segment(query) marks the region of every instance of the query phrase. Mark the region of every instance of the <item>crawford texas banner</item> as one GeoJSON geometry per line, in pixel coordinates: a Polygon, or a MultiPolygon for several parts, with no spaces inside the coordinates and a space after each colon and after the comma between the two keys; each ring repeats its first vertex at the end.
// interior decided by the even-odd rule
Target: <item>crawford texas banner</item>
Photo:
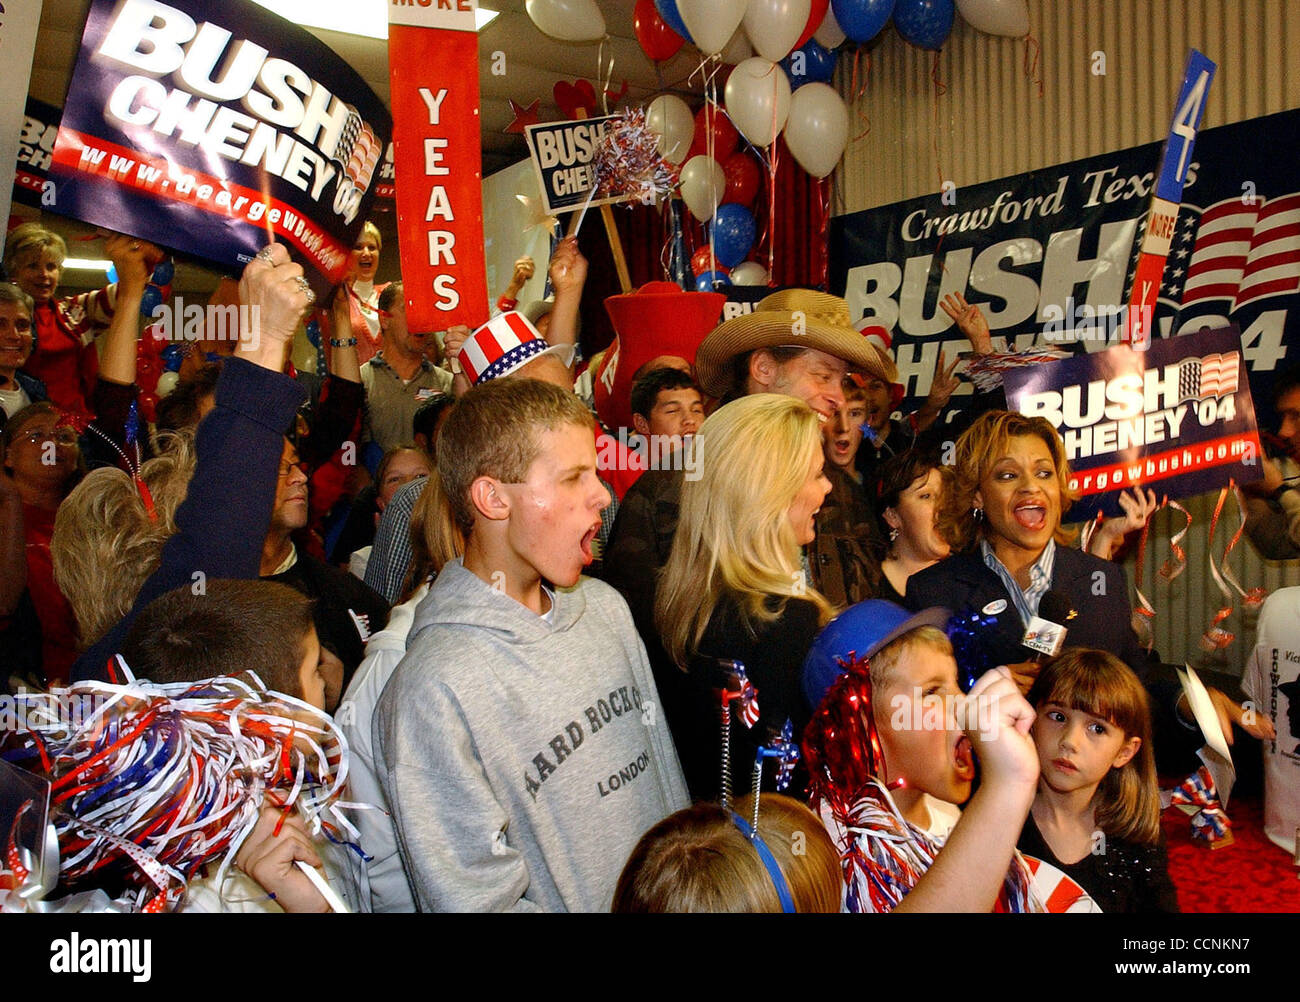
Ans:
{"type": "Polygon", "coordinates": [[[94,0],[89,12],[49,172],[58,185],[55,212],[142,237],[237,269],[273,235],[330,285],[343,279],[352,242],[363,224],[380,163],[390,139],[391,119],[380,101],[351,68],[308,32],[246,0],[94,0]]]}
{"type": "Polygon", "coordinates": [[[1118,492],[1140,486],[1177,500],[1236,482],[1247,483],[1261,478],[1260,447],[1249,385],[1245,379],[1239,332],[1233,327],[1156,340],[1144,351],[1121,344],[1102,351],[1008,371],[1004,380],[1009,407],[1028,415],[1046,418],[1061,434],[1072,473],[1071,486],[1081,498],[1068,512],[1070,522],[1088,519],[1101,509],[1108,515],[1119,514],[1118,492]]]}
{"type": "MultiPolygon", "coordinates": [[[[941,346],[949,358],[969,345],[938,305],[946,294],[960,292],[984,310],[994,336],[1015,347],[1050,346],[1078,352],[1105,350],[1121,339],[1141,231],[1162,146],[1154,143],[832,219],[830,287],[846,296],[853,319],[869,318],[891,330],[899,372],[913,408],[928,391],[941,346]]],[[[1154,314],[1155,338],[1235,324],[1241,332],[1241,350],[1263,426],[1271,420],[1270,388],[1274,374],[1300,357],[1300,142],[1300,109],[1199,132],[1154,314]]]]}

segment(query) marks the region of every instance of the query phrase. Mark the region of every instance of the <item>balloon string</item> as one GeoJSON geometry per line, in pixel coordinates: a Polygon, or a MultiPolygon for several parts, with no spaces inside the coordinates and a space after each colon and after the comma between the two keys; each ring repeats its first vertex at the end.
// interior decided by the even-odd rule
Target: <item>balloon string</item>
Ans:
{"type": "Polygon", "coordinates": [[[945,180],[940,160],[937,139],[939,131],[939,112],[938,99],[946,93],[948,87],[941,81],[939,64],[941,52],[935,51],[931,71],[931,76],[934,86],[932,90],[932,115],[933,125],[931,137],[934,156],[939,179],[939,186],[942,191],[945,180]]]}
{"type": "Polygon", "coordinates": [[[1182,514],[1186,520],[1183,528],[1170,536],[1170,548],[1172,557],[1161,566],[1159,574],[1168,581],[1174,581],[1187,567],[1187,554],[1180,544],[1187,534],[1193,522],[1193,517],[1182,505],[1175,501],[1166,501],[1166,506],[1182,514]]]}
{"type": "MultiPolygon", "coordinates": [[[[711,170],[716,163],[713,123],[716,115],[722,113],[717,104],[716,79],[717,68],[708,73],[704,81],[706,102],[705,109],[706,141],[706,152],[711,170]]],[[[711,272],[716,271],[715,227],[710,220],[706,228],[709,242],[709,267],[711,272]]],[[[711,220],[715,217],[721,196],[710,182],[710,203],[712,211],[711,220]]],[[[720,55],[717,59],[720,67],[720,55]]]]}
{"type": "Polygon", "coordinates": [[[1233,493],[1238,507],[1240,521],[1237,530],[1225,548],[1220,565],[1224,577],[1243,600],[1243,605],[1250,609],[1258,608],[1268,593],[1263,587],[1256,587],[1249,590],[1244,589],[1229,563],[1229,555],[1242,538],[1247,520],[1247,513],[1245,501],[1240,489],[1233,480],[1229,486],[1233,493]]]}
{"type": "Polygon", "coordinates": [[[775,225],[776,207],[775,203],[776,195],[776,176],[779,164],[779,154],[775,136],[768,150],[769,168],[768,214],[765,229],[765,237],[768,242],[768,263],[769,285],[775,281],[774,265],[775,225]]]}
{"type": "Polygon", "coordinates": [[[607,76],[604,70],[604,58],[606,46],[610,41],[610,37],[607,32],[600,41],[597,54],[597,79],[600,83],[601,100],[603,115],[609,115],[609,88],[612,83],[612,77],[614,62],[614,54],[611,47],[607,76]]]}
{"type": "Polygon", "coordinates": [[[1032,33],[1027,33],[1022,39],[1025,43],[1024,62],[1024,74],[1029,80],[1037,85],[1037,93],[1040,98],[1044,96],[1044,83],[1039,67],[1039,59],[1042,47],[1032,33]]]}
{"type": "Polygon", "coordinates": [[[819,220],[819,241],[818,246],[820,255],[818,271],[819,282],[818,287],[826,291],[829,287],[828,237],[831,191],[831,177],[828,176],[817,181],[820,213],[819,220]]]}
{"type": "Polygon", "coordinates": [[[1233,595],[1222,577],[1213,553],[1213,540],[1228,493],[1228,487],[1221,490],[1212,518],[1207,541],[1207,548],[1211,573],[1216,585],[1224,596],[1224,604],[1215,615],[1201,639],[1202,648],[1210,652],[1225,648],[1234,641],[1235,635],[1219,625],[1231,616],[1233,609],[1233,595]]]}
{"type": "Polygon", "coordinates": [[[1135,591],[1140,606],[1134,610],[1133,624],[1143,646],[1149,652],[1154,645],[1154,636],[1151,623],[1156,614],[1153,606],[1142,590],[1145,555],[1152,519],[1148,518],[1143,527],[1139,542],[1136,560],[1135,591]]]}
{"type": "Polygon", "coordinates": [[[860,140],[866,136],[871,130],[871,123],[862,105],[868,82],[871,68],[871,52],[866,52],[866,64],[863,74],[861,89],[858,88],[857,80],[859,63],[863,55],[863,51],[860,47],[855,53],[850,90],[856,113],[865,126],[859,134],[853,138],[853,142],[860,140]]]}

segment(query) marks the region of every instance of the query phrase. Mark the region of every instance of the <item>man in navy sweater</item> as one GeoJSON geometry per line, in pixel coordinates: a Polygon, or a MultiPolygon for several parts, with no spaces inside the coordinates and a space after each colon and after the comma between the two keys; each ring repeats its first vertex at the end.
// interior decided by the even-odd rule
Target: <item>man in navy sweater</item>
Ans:
{"type": "Polygon", "coordinates": [[[286,348],[313,296],[284,246],[271,244],[246,266],[240,284],[240,301],[254,308],[246,313],[259,328],[242,332],[237,349],[225,365],[217,385],[215,407],[199,425],[196,438],[198,464],[187,494],[176,515],[177,533],[165,543],[159,568],[147,579],[127,616],[78,659],[72,669],[72,680],[109,679],[111,658],[119,651],[134,619],[153,599],[183,584],[198,590],[209,580],[228,578],[257,579],[276,489],[285,430],[305,397],[295,380],[282,373],[286,348]]]}

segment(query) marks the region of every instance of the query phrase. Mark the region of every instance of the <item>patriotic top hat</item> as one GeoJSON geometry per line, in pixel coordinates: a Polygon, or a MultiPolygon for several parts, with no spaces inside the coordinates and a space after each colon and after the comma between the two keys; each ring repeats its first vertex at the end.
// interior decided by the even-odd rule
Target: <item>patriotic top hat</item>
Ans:
{"type": "Polygon", "coordinates": [[[460,363],[472,385],[508,375],[541,355],[554,354],[567,366],[572,364],[574,347],[565,345],[551,346],[521,313],[512,311],[501,314],[479,328],[464,342],[459,355],[460,363]]]}
{"type": "Polygon", "coordinates": [[[605,298],[605,306],[615,331],[615,339],[607,351],[593,382],[595,407],[601,420],[610,428],[632,425],[630,397],[634,374],[644,364],[661,355],[678,355],[693,365],[698,345],[717,324],[726,302],[725,294],[709,292],[685,292],[673,282],[649,282],[634,292],[605,298]]]}

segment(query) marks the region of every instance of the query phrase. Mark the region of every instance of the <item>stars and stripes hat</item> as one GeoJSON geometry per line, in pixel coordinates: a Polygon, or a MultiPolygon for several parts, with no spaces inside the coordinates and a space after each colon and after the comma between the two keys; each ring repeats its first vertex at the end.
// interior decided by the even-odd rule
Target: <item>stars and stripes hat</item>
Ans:
{"type": "Polygon", "coordinates": [[[500,314],[479,328],[464,342],[459,355],[460,363],[472,385],[508,375],[524,365],[543,355],[554,354],[567,366],[572,364],[574,351],[572,346],[549,344],[523,314],[513,311],[500,314]]]}

